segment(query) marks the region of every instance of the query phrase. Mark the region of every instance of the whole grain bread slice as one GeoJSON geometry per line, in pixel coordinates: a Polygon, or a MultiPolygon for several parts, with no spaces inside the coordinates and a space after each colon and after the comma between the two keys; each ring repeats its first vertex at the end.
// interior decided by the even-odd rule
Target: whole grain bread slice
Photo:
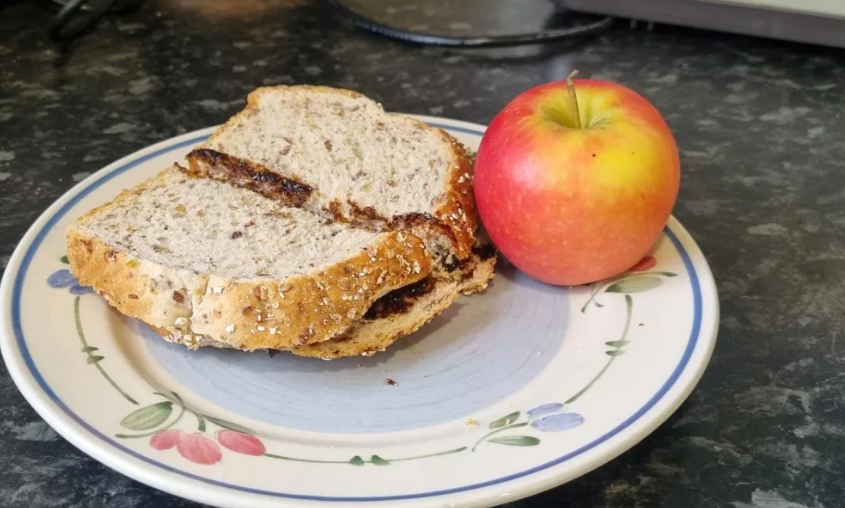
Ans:
{"type": "Polygon", "coordinates": [[[372,228],[413,229],[426,243],[430,252],[450,262],[453,256],[460,260],[470,256],[478,222],[472,194],[472,164],[463,146],[444,131],[408,117],[385,112],[380,104],[358,93],[342,89],[308,86],[278,86],[260,88],[249,94],[247,107],[218,129],[208,141],[189,155],[189,166],[196,174],[232,182],[276,199],[345,221],[372,228]]]}
{"type": "Polygon", "coordinates": [[[223,182],[189,176],[176,166],[118,196],[114,201],[93,210],[66,228],[70,269],[82,284],[91,286],[121,313],[144,321],[169,339],[193,347],[212,345],[242,349],[281,349],[327,341],[340,335],[364,315],[373,303],[388,292],[425,278],[431,271],[431,260],[420,239],[405,231],[377,232],[352,228],[223,182]]]}

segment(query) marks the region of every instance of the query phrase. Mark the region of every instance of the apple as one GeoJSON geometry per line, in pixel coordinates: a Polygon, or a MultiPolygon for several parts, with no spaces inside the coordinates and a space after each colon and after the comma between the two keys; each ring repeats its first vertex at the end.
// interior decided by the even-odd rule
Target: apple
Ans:
{"type": "Polygon", "coordinates": [[[544,84],[521,93],[496,116],[486,131],[477,154],[474,177],[475,198],[482,223],[496,246],[511,263],[533,278],[555,285],[579,285],[615,276],[635,265],[654,245],[667,221],[677,198],[680,178],[679,156],[675,141],[665,121],[653,105],[631,89],[611,82],[591,79],[573,79],[544,84]]]}

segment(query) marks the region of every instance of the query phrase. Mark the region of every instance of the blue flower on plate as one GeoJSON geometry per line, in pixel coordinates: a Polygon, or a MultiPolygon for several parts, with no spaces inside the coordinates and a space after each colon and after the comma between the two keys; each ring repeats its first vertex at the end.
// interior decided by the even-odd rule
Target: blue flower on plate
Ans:
{"type": "Polygon", "coordinates": [[[564,404],[556,403],[549,403],[533,408],[527,412],[533,428],[543,432],[556,432],[568,430],[578,426],[584,423],[584,418],[579,414],[572,412],[565,411],[566,407],[564,404]]]}
{"type": "Polygon", "coordinates": [[[76,279],[68,269],[62,269],[51,274],[47,280],[47,283],[54,288],[69,288],[70,293],[76,295],[90,294],[94,291],[91,287],[80,285],[76,279]]]}

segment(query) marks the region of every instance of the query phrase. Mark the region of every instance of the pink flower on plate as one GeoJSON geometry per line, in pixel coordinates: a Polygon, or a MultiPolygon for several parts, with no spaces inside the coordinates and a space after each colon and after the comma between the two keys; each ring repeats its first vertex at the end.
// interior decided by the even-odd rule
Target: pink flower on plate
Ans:
{"type": "Polygon", "coordinates": [[[201,432],[197,432],[182,436],[176,446],[178,452],[185,458],[198,464],[211,465],[218,463],[222,460],[222,452],[217,444],[211,439],[201,432]]]}
{"type": "Polygon", "coordinates": [[[648,270],[654,267],[657,263],[656,259],[652,256],[647,256],[642,258],[639,262],[629,269],[629,272],[640,272],[648,270]]]}
{"type": "Polygon", "coordinates": [[[229,430],[221,430],[217,432],[217,438],[221,445],[232,451],[248,455],[257,456],[261,456],[266,452],[266,448],[262,441],[255,436],[237,431],[229,430]]]}
{"type": "Polygon", "coordinates": [[[183,434],[181,430],[164,430],[153,435],[150,441],[150,446],[157,450],[168,450],[178,445],[182,438],[183,434]]]}

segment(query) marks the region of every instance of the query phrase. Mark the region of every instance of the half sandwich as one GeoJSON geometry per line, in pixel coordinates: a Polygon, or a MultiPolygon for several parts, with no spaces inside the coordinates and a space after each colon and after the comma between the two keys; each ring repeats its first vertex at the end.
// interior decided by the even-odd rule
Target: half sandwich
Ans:
{"type": "Polygon", "coordinates": [[[191,170],[199,175],[233,183],[338,221],[375,229],[408,229],[424,240],[431,254],[448,262],[468,258],[475,244],[478,223],[472,192],[472,163],[463,146],[446,132],[409,117],[385,112],[380,104],[356,92],[324,87],[300,86],[276,86],[257,89],[249,95],[247,107],[218,129],[210,139],[188,156],[191,170]]]}

